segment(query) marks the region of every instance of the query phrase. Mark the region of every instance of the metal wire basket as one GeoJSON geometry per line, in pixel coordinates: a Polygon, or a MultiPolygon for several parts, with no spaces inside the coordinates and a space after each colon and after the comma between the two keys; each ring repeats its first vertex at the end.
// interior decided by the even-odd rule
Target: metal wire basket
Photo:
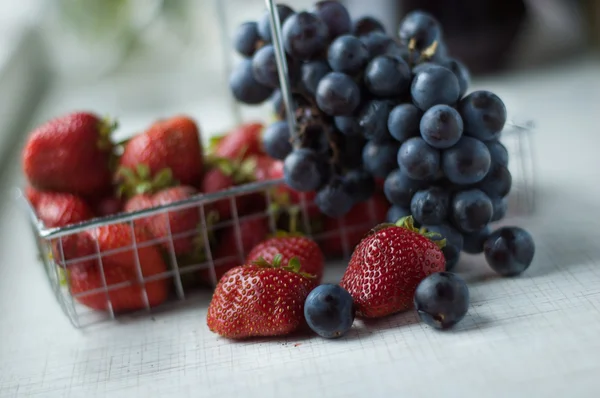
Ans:
{"type": "MultiPolygon", "coordinates": [[[[213,194],[201,194],[187,200],[150,209],[94,219],[80,224],[59,228],[46,228],[23,193],[19,194],[29,216],[40,257],[57,300],[74,326],[81,327],[127,314],[146,313],[205,296],[210,289],[201,290],[202,285],[215,286],[219,274],[229,266],[242,263],[252,247],[242,240],[242,231],[249,222],[264,226],[264,233],[255,235],[257,240],[276,232],[281,226],[282,214],[288,216],[292,210],[296,211],[300,230],[317,241],[327,252],[331,252],[339,258],[350,256],[353,247],[364,233],[377,224],[384,221],[385,215],[381,215],[374,198],[362,205],[363,217],[357,222],[351,222],[346,218],[328,220],[330,227],[316,226],[311,221],[311,215],[319,211],[308,195],[299,193],[299,202],[291,209],[274,206],[274,198],[284,182],[279,180],[247,184],[213,194]],[[96,241],[94,252],[83,257],[65,259],[64,246],[69,239],[83,233],[90,233],[112,225],[118,225],[130,231],[131,243],[108,251],[100,249],[96,241]],[[154,217],[165,217],[183,211],[197,211],[200,219],[198,228],[172,235],[169,221],[166,237],[139,240],[135,226],[154,217]],[[85,291],[73,292],[70,273],[64,270],[71,264],[92,261],[99,270],[103,286],[85,291]],[[103,263],[109,256],[130,256],[134,265],[130,281],[112,284],[107,279],[103,263]],[[202,256],[183,259],[177,256],[174,250],[177,240],[193,237],[203,249],[202,256]],[[144,249],[160,247],[165,267],[161,272],[144,273],[144,249]],[[210,219],[209,210],[216,202],[228,202],[232,216],[229,221],[215,222],[210,219]],[[224,233],[233,236],[234,246],[224,254],[216,252],[212,237],[224,233]],[[138,297],[128,310],[120,311],[114,304],[124,292],[138,297]],[[252,195],[255,204],[259,196],[265,203],[251,211],[240,211],[239,202],[252,195]],[[160,299],[156,298],[157,285],[160,289],[160,299]]],[[[509,166],[514,181],[508,217],[531,214],[534,208],[534,176],[531,138],[532,126],[511,124],[506,127],[501,139],[512,157],[509,166]]],[[[277,48],[282,89],[288,111],[292,106],[280,37],[280,25],[272,0],[266,0],[267,7],[271,12],[274,42],[277,48]]],[[[288,121],[294,126],[293,118],[288,121]]]]}

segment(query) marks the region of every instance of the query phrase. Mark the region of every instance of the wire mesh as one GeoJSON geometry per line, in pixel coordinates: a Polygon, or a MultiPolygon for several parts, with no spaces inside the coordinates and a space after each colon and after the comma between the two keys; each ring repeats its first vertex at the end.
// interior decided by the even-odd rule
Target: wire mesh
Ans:
{"type": "MultiPolygon", "coordinates": [[[[384,221],[390,206],[381,191],[367,202],[357,204],[350,214],[337,220],[321,215],[314,201],[314,194],[289,191],[282,179],[247,184],[210,194],[200,194],[185,200],[148,209],[100,218],[60,228],[46,228],[36,215],[33,207],[22,192],[19,196],[29,216],[40,257],[57,300],[72,323],[78,327],[137,313],[145,313],[167,307],[169,303],[180,303],[204,296],[227,270],[242,263],[254,245],[281,229],[288,229],[294,223],[298,230],[317,241],[328,258],[349,258],[354,247],[372,227],[384,221]],[[164,231],[157,236],[145,236],[143,226],[152,222],[164,225],[164,231]],[[191,229],[182,231],[174,229],[173,220],[184,217],[196,221],[191,229]],[[215,217],[214,206],[229,206],[231,218],[221,220],[215,217]],[[282,202],[282,193],[287,193],[287,201],[282,202]]],[[[506,126],[502,139],[510,154],[509,169],[513,176],[508,217],[528,215],[534,211],[535,197],[532,139],[533,126],[528,123],[513,123],[506,126]]],[[[288,85],[280,36],[281,29],[272,0],[265,0],[272,19],[274,43],[280,47],[278,57],[281,81],[288,115],[293,115],[291,97],[284,89],[288,85]]]]}

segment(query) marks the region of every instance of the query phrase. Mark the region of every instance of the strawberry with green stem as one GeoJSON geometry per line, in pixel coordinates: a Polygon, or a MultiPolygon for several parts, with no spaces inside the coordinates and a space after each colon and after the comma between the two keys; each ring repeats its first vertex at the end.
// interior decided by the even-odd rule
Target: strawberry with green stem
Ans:
{"type": "Polygon", "coordinates": [[[242,339],[263,336],[283,336],[295,332],[305,325],[303,312],[305,300],[314,285],[313,277],[300,271],[301,265],[297,259],[290,260],[288,264],[282,265],[282,256],[276,256],[271,263],[260,259],[254,263],[236,267],[228,271],[218,283],[208,309],[207,324],[211,331],[229,339],[242,339]]]}
{"type": "Polygon", "coordinates": [[[53,191],[75,194],[87,197],[101,194],[110,191],[112,182],[111,161],[113,154],[113,145],[109,137],[117,126],[116,122],[109,121],[89,112],[76,112],[55,118],[41,125],[31,132],[22,153],[22,167],[29,183],[38,190],[53,191]]]}
{"type": "Polygon", "coordinates": [[[262,149],[261,136],[264,126],[262,123],[250,122],[238,126],[226,134],[220,136],[212,137],[210,145],[209,153],[214,156],[236,161],[243,160],[256,156],[264,156],[265,154],[262,149]]]}
{"type": "Polygon", "coordinates": [[[412,308],[414,293],[419,283],[430,274],[445,271],[445,259],[441,249],[445,246],[445,239],[433,241],[430,239],[440,235],[414,227],[413,220],[411,216],[399,220],[396,224],[381,224],[373,229],[356,247],[339,285],[347,290],[353,298],[357,309],[357,316],[365,318],[379,318],[412,308]]]}

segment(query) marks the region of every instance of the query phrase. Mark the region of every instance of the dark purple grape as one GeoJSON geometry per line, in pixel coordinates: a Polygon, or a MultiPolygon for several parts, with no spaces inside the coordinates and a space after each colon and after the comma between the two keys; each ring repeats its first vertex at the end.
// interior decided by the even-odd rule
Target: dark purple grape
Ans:
{"type": "Polygon", "coordinates": [[[362,136],[362,129],[358,121],[355,117],[349,116],[339,116],[334,118],[334,123],[337,129],[343,134],[347,136],[362,136]]]}
{"type": "MultiPolygon", "coordinates": [[[[263,41],[270,43],[272,38],[271,37],[271,27],[269,13],[267,10],[261,17],[258,22],[257,26],[258,32],[263,41]]],[[[289,17],[294,14],[294,10],[288,6],[283,4],[277,4],[276,6],[278,13],[281,25],[282,26],[289,17]]]]}
{"type": "Polygon", "coordinates": [[[329,38],[333,39],[339,36],[350,33],[352,29],[352,23],[350,15],[345,6],[337,1],[328,0],[324,0],[316,3],[313,8],[312,12],[321,18],[327,26],[329,31],[329,38]]]}
{"type": "Polygon", "coordinates": [[[356,203],[365,201],[371,198],[374,193],[376,188],[375,179],[370,173],[363,169],[359,169],[355,170],[352,170],[346,173],[343,178],[345,189],[354,199],[356,203]]]}
{"type": "Polygon", "coordinates": [[[414,296],[414,306],[422,322],[436,329],[445,330],[453,327],[463,319],[467,313],[470,303],[470,295],[468,287],[465,281],[458,275],[448,272],[438,272],[430,275],[421,281],[417,287],[414,296]]]}
{"type": "Polygon", "coordinates": [[[446,105],[453,105],[458,101],[459,97],[460,89],[458,81],[454,73],[445,67],[432,65],[419,71],[415,76],[412,82],[411,90],[411,94],[414,104],[422,110],[425,111],[435,105],[445,104],[446,105]]]}
{"type": "Polygon", "coordinates": [[[318,84],[323,77],[328,74],[331,70],[328,63],[322,60],[317,60],[301,64],[301,80],[302,86],[305,91],[312,96],[315,96],[318,84]]]}
{"type": "Polygon", "coordinates": [[[490,152],[491,160],[493,166],[498,165],[508,167],[509,161],[509,156],[508,151],[504,145],[500,142],[496,140],[491,140],[493,141],[488,141],[484,142],[490,152]]]}
{"type": "Polygon", "coordinates": [[[316,95],[316,102],[320,109],[327,114],[333,116],[347,116],[352,114],[359,105],[361,97],[359,86],[348,75],[338,72],[331,72],[322,78],[318,85],[316,95]]]}
{"type": "Polygon", "coordinates": [[[491,163],[491,159],[489,151],[483,142],[471,137],[463,136],[456,145],[443,151],[442,156],[442,168],[447,178],[453,183],[461,185],[467,185],[477,183],[484,179],[490,169],[491,163]]]}
{"type": "Polygon", "coordinates": [[[283,25],[282,34],[283,32],[283,40],[286,51],[293,58],[304,61],[313,59],[321,53],[327,46],[328,30],[327,26],[320,18],[313,14],[306,12],[300,12],[289,17],[283,25]]]}
{"type": "Polygon", "coordinates": [[[414,105],[410,103],[404,103],[396,106],[390,113],[387,124],[390,135],[398,141],[402,143],[410,138],[418,136],[420,132],[420,122],[423,112],[414,105]]]}
{"type": "Polygon", "coordinates": [[[447,105],[435,105],[425,112],[420,122],[420,132],[423,139],[430,145],[439,149],[446,149],[455,145],[461,139],[463,132],[463,122],[458,112],[453,108],[447,105]]]}
{"type": "Polygon", "coordinates": [[[401,59],[390,55],[384,55],[373,58],[365,70],[364,79],[365,85],[371,94],[380,97],[400,97],[407,94],[411,83],[411,72],[408,64],[401,59]]]}
{"type": "Polygon", "coordinates": [[[471,254],[479,254],[483,252],[483,246],[485,241],[491,233],[489,226],[487,226],[482,229],[471,233],[463,233],[463,252],[471,254]]]}
{"type": "Polygon", "coordinates": [[[420,51],[424,50],[430,46],[436,41],[440,40],[442,34],[440,25],[436,18],[430,14],[422,11],[412,11],[407,14],[400,23],[399,36],[403,43],[408,45],[411,40],[414,40],[416,50],[420,51]]]}
{"type": "Polygon", "coordinates": [[[417,180],[411,179],[399,169],[397,169],[389,173],[384,183],[384,193],[389,202],[393,205],[409,209],[411,204],[412,199],[415,193],[427,187],[427,183],[417,180]]]}
{"type": "Polygon", "coordinates": [[[467,91],[471,81],[470,73],[467,67],[461,62],[456,59],[452,58],[446,58],[439,64],[451,70],[457,77],[460,89],[459,96],[463,97],[467,91]]]}
{"type": "Polygon", "coordinates": [[[508,201],[506,197],[492,197],[493,212],[493,216],[490,222],[496,222],[502,220],[506,216],[508,209],[508,201]]]}
{"type": "Polygon", "coordinates": [[[394,106],[394,102],[387,100],[371,100],[362,107],[357,118],[359,125],[364,136],[367,140],[371,140],[378,143],[382,143],[390,141],[393,139],[388,131],[387,122],[390,113],[394,106]]]}
{"type": "Polygon", "coordinates": [[[451,205],[451,219],[453,223],[461,232],[470,233],[480,230],[486,227],[493,217],[493,206],[490,198],[483,192],[477,189],[469,189],[458,193],[454,195],[451,205]]]}
{"type": "Polygon", "coordinates": [[[316,152],[310,149],[305,148],[301,148],[293,151],[287,156],[284,162],[284,179],[286,184],[293,189],[300,192],[309,192],[318,189],[322,184],[324,180],[322,160],[316,152]]]}
{"type": "Polygon", "coordinates": [[[463,119],[464,125],[464,134],[468,135],[484,141],[488,141],[498,139],[503,129],[507,119],[507,113],[505,105],[499,97],[488,91],[475,91],[463,98],[458,105],[458,109],[463,119]]]}
{"type": "Polygon", "coordinates": [[[291,135],[287,121],[279,121],[274,123],[273,123],[267,127],[262,135],[262,144],[265,151],[272,158],[280,160],[284,160],[289,155],[292,150],[292,146],[290,141],[291,135]]]}
{"type": "Polygon", "coordinates": [[[408,209],[398,206],[392,206],[388,211],[386,217],[386,221],[389,223],[395,223],[401,219],[405,217],[411,216],[411,212],[410,209],[408,209]]]}
{"type": "Polygon", "coordinates": [[[398,152],[398,148],[396,143],[385,143],[379,144],[369,140],[363,149],[363,167],[376,178],[384,179],[393,170],[397,167],[396,160],[396,155],[398,152]]]}
{"type": "Polygon", "coordinates": [[[368,50],[371,58],[382,55],[400,55],[401,46],[394,39],[383,32],[379,31],[375,31],[360,37],[360,40],[364,43],[368,50]]]}
{"type": "Polygon", "coordinates": [[[426,143],[421,137],[413,137],[403,143],[398,152],[398,163],[402,171],[410,178],[424,181],[433,179],[437,176],[440,169],[440,152],[426,143]]]}
{"type": "Polygon", "coordinates": [[[355,74],[362,70],[369,60],[369,53],[366,47],[359,39],[354,36],[348,35],[343,35],[334,40],[329,47],[328,52],[328,62],[332,70],[345,73],[351,75],[355,74]]]}
{"type": "Polygon", "coordinates": [[[411,201],[411,211],[414,218],[421,224],[437,225],[443,223],[446,218],[447,218],[450,198],[449,194],[441,188],[436,186],[432,186],[424,190],[419,191],[415,193],[411,201]]]}
{"type": "Polygon", "coordinates": [[[509,195],[512,185],[512,176],[509,170],[503,166],[497,165],[490,168],[489,172],[481,182],[477,184],[477,187],[491,197],[503,197],[509,195]]]}
{"type": "Polygon", "coordinates": [[[261,39],[258,32],[258,27],[256,22],[247,22],[240,25],[237,29],[234,35],[233,42],[234,47],[237,52],[241,55],[247,58],[253,56],[257,49],[259,45],[261,39]]]}
{"type": "Polygon", "coordinates": [[[354,22],[353,32],[355,36],[361,37],[370,33],[375,32],[380,32],[385,33],[385,29],[382,23],[375,18],[369,16],[365,16],[360,18],[354,22]]]}
{"type": "Polygon", "coordinates": [[[265,86],[273,88],[279,87],[279,76],[274,47],[270,45],[266,45],[257,51],[253,57],[252,60],[253,75],[257,82],[265,86]]]}
{"type": "Polygon", "coordinates": [[[256,105],[260,104],[269,98],[274,91],[270,88],[265,86],[256,81],[253,74],[252,61],[248,59],[244,59],[233,70],[230,76],[229,81],[230,88],[233,95],[240,102],[250,105],[256,105]]]}
{"type": "Polygon", "coordinates": [[[333,218],[338,218],[347,214],[352,208],[355,203],[354,199],[350,193],[348,192],[342,178],[335,178],[317,192],[315,199],[315,203],[321,212],[326,215],[333,218]]]}
{"type": "Polygon", "coordinates": [[[517,227],[504,227],[493,232],[484,243],[484,251],[486,260],[492,269],[499,274],[503,276],[515,276],[520,274],[529,268],[533,260],[535,252],[535,245],[532,237],[528,232],[521,228],[517,227]]]}

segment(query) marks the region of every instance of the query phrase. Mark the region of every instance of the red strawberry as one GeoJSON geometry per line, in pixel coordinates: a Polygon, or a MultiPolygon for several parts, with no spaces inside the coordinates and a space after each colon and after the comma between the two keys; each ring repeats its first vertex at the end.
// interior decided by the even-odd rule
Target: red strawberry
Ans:
{"type": "Polygon", "coordinates": [[[428,233],[414,228],[412,217],[408,217],[399,221],[397,225],[391,224],[381,224],[359,243],[352,256],[340,283],[352,296],[357,309],[357,315],[366,318],[376,318],[385,316],[412,308],[413,303],[413,297],[418,284],[425,278],[431,274],[445,270],[445,258],[438,244],[442,247],[446,240],[434,242],[427,237],[428,233]]]}
{"type": "Polygon", "coordinates": [[[123,208],[123,201],[120,199],[111,195],[102,198],[92,203],[94,211],[98,216],[103,217],[117,214],[121,212],[123,208]]]}
{"type": "MultiPolygon", "coordinates": [[[[217,281],[230,269],[241,264],[247,254],[269,234],[269,227],[266,219],[258,218],[252,218],[250,219],[240,220],[239,231],[239,235],[241,246],[241,253],[238,244],[238,234],[235,226],[228,226],[217,234],[217,239],[218,243],[212,254],[213,261],[217,262],[215,270],[217,275],[217,281]]],[[[201,278],[206,283],[212,283],[211,275],[209,269],[201,270],[201,278]]]]}
{"type": "Polygon", "coordinates": [[[342,224],[346,233],[346,237],[348,245],[347,249],[351,252],[369,230],[375,226],[385,221],[388,210],[390,206],[388,200],[382,195],[376,194],[368,201],[359,203],[354,206],[351,211],[340,219],[336,219],[328,217],[324,217],[323,238],[320,242],[327,255],[334,256],[339,256],[344,255],[344,248],[342,232],[342,224]]]}
{"type": "Polygon", "coordinates": [[[203,156],[199,130],[194,120],[184,116],[176,116],[168,119],[155,122],[147,131],[134,137],[126,143],[120,161],[121,169],[137,170],[138,165],[145,165],[149,170],[151,177],[155,177],[158,173],[166,169],[170,170],[174,179],[182,185],[198,186],[203,172],[203,156]]]}
{"type": "MultiPolygon", "coordinates": [[[[247,161],[238,162],[223,158],[212,158],[209,163],[211,168],[205,173],[202,183],[200,187],[200,192],[208,194],[218,192],[253,181],[253,170],[254,164],[247,161]]],[[[232,210],[229,197],[211,203],[207,206],[209,211],[216,211],[219,216],[219,220],[224,221],[232,218],[232,210]]],[[[249,200],[247,196],[238,196],[236,199],[236,204],[238,215],[246,214],[245,213],[249,200]]]]}
{"type": "Polygon", "coordinates": [[[263,241],[255,246],[248,255],[246,259],[246,263],[252,263],[262,258],[268,262],[273,262],[275,256],[280,255],[282,258],[282,263],[287,264],[295,257],[300,261],[301,267],[301,271],[315,276],[314,282],[318,284],[321,280],[324,268],[324,256],[316,242],[307,237],[295,234],[284,234],[263,241]]]}
{"type": "MultiPolygon", "coordinates": [[[[197,235],[197,229],[200,222],[200,215],[199,210],[195,207],[178,210],[172,210],[167,213],[161,213],[157,215],[149,216],[137,220],[136,224],[144,227],[156,238],[167,238],[170,232],[173,242],[174,250],[177,255],[182,255],[190,253],[194,247],[194,239],[197,235]]],[[[179,186],[164,189],[154,194],[139,194],[128,200],[125,205],[124,210],[128,212],[160,206],[188,199],[196,194],[196,190],[188,186],[179,186]]],[[[170,242],[167,241],[161,244],[165,249],[170,250],[170,242]]]]}
{"type": "Polygon", "coordinates": [[[24,191],[24,194],[26,198],[32,207],[35,209],[41,197],[41,192],[30,186],[27,186],[24,191]]]}
{"type": "MultiPolygon", "coordinates": [[[[156,279],[142,284],[138,278],[138,270],[144,278],[154,277],[167,272],[167,267],[157,247],[140,244],[153,238],[142,229],[136,228],[134,237],[130,225],[126,224],[114,224],[92,230],[87,234],[99,245],[100,252],[117,251],[116,253],[102,255],[102,266],[104,278],[109,289],[113,286],[130,282],[132,285],[126,285],[109,291],[108,296],[114,312],[120,312],[145,308],[144,290],[146,292],[148,303],[151,307],[157,306],[167,299],[170,281],[166,279],[156,279]],[[134,239],[137,245],[137,256],[133,249],[134,239]],[[126,248],[132,249],[118,251],[126,248]],[[139,271],[137,266],[139,260],[139,271]]],[[[72,293],[77,301],[91,308],[98,310],[108,310],[107,295],[101,290],[91,294],[92,290],[103,289],[104,285],[100,265],[96,264],[92,267],[82,267],[74,266],[69,268],[68,278],[72,293]]]]}
{"type": "Polygon", "coordinates": [[[24,172],[30,184],[37,189],[52,191],[65,192],[87,196],[95,195],[108,191],[111,187],[111,174],[110,165],[113,146],[109,137],[115,125],[107,122],[92,113],[79,112],[70,114],[51,120],[40,126],[31,133],[22,153],[22,161],[24,172]]]}
{"type": "Polygon", "coordinates": [[[34,205],[38,218],[49,228],[61,227],[85,221],[95,217],[89,205],[80,197],[69,193],[46,192],[30,190],[29,196],[33,198],[34,205]]]}
{"type": "Polygon", "coordinates": [[[213,138],[213,148],[212,152],[215,156],[234,160],[245,159],[253,156],[264,155],[261,143],[261,135],[264,125],[260,123],[253,122],[240,125],[225,135],[220,137],[213,138]]]}
{"type": "Polygon", "coordinates": [[[225,274],[218,284],[208,309],[207,324],[211,331],[227,338],[234,339],[241,339],[260,336],[280,336],[289,334],[297,330],[305,324],[303,311],[306,298],[315,283],[310,278],[299,272],[300,263],[293,262],[289,266],[283,267],[279,264],[251,264],[234,268],[225,274]]]}

